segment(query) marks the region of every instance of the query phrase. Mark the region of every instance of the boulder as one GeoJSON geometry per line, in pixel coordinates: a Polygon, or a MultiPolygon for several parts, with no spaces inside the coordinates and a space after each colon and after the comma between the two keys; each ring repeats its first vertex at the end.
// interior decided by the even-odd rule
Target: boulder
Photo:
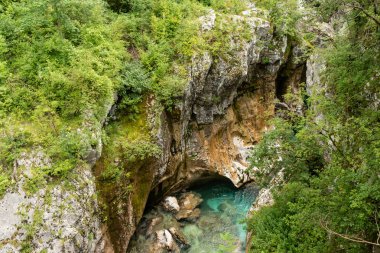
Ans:
{"type": "Polygon", "coordinates": [[[181,251],[180,250],[173,237],[169,230],[165,229],[156,232],[156,236],[155,241],[152,245],[149,250],[150,253],[162,253],[167,251],[175,253],[179,253],[181,251]]]}
{"type": "Polygon", "coordinates": [[[193,210],[201,204],[203,200],[199,195],[193,192],[186,192],[181,195],[179,203],[180,210],[193,210]]]}
{"type": "Polygon", "coordinates": [[[155,217],[151,219],[148,223],[146,231],[146,236],[148,237],[154,233],[156,227],[161,223],[162,223],[163,219],[163,217],[161,216],[157,216],[159,217],[155,217]]]}
{"type": "Polygon", "coordinates": [[[171,227],[169,230],[169,231],[172,235],[175,240],[179,246],[180,248],[185,250],[189,248],[190,248],[190,244],[188,242],[185,236],[182,232],[181,230],[174,228],[176,227],[171,227]]]}
{"type": "Polygon", "coordinates": [[[194,221],[199,218],[201,212],[199,208],[197,208],[202,202],[203,201],[201,197],[197,194],[193,192],[186,192],[181,195],[179,201],[179,205],[180,209],[178,213],[174,217],[179,221],[183,220],[190,221],[194,221]]]}
{"type": "Polygon", "coordinates": [[[163,202],[163,207],[165,211],[176,213],[177,212],[180,210],[180,206],[179,206],[177,198],[172,196],[169,196],[165,198],[163,202]]]}
{"type": "Polygon", "coordinates": [[[175,216],[175,218],[179,221],[187,221],[194,222],[200,217],[201,211],[199,208],[197,208],[193,210],[180,210],[175,216]]]}

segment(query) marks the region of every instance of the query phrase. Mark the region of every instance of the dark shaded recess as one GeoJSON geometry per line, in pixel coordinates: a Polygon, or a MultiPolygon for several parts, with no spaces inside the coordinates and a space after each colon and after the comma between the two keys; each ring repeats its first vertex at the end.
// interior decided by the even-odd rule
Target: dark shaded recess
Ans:
{"type": "Polygon", "coordinates": [[[198,0],[198,2],[200,2],[205,5],[207,6],[211,6],[211,0],[198,0]]]}
{"type": "Polygon", "coordinates": [[[260,89],[261,90],[263,94],[270,94],[270,86],[264,84],[263,81],[271,81],[272,79],[273,74],[271,72],[268,68],[269,64],[261,63],[257,63],[250,66],[248,72],[248,76],[247,80],[244,80],[240,86],[239,86],[237,91],[238,95],[237,97],[239,97],[249,92],[255,93],[256,92],[260,89]]]}
{"type": "Polygon", "coordinates": [[[306,161],[310,176],[318,176],[322,170],[324,166],[324,161],[323,157],[318,155],[315,155],[311,157],[306,161]]]}
{"type": "Polygon", "coordinates": [[[200,186],[205,185],[213,185],[215,182],[228,184],[235,188],[232,182],[227,178],[220,175],[216,173],[206,171],[200,174],[194,179],[180,184],[176,187],[172,188],[169,192],[165,192],[167,182],[165,180],[152,189],[149,196],[144,213],[151,211],[153,207],[162,201],[164,197],[171,195],[175,195],[181,192],[191,190],[200,186]]]}
{"type": "Polygon", "coordinates": [[[107,0],[107,2],[111,10],[118,13],[125,13],[131,11],[133,6],[132,5],[132,0],[107,0]]]}
{"type": "Polygon", "coordinates": [[[257,86],[256,88],[255,85],[256,83],[252,81],[251,82],[247,81],[243,81],[240,87],[238,87],[238,91],[237,89],[238,95],[235,99],[234,102],[241,96],[247,93],[248,92],[255,92],[253,91],[257,90],[257,86]]]}
{"type": "Polygon", "coordinates": [[[211,187],[212,185],[219,184],[225,184],[229,187],[233,189],[237,189],[233,183],[232,182],[232,181],[225,177],[221,176],[217,174],[205,174],[204,177],[202,177],[189,183],[187,187],[186,186],[186,191],[193,191],[193,190],[206,185],[211,187]]]}
{"type": "Polygon", "coordinates": [[[107,224],[110,241],[115,252],[125,252],[127,246],[125,243],[126,239],[125,237],[128,232],[129,228],[125,226],[129,217],[135,222],[145,209],[145,202],[148,194],[144,195],[142,189],[141,194],[132,194],[127,186],[132,186],[134,191],[138,187],[149,190],[153,179],[152,167],[156,166],[154,159],[148,159],[144,161],[137,162],[133,164],[133,171],[131,171],[131,177],[123,178],[118,182],[107,180],[101,180],[101,173],[105,170],[104,157],[101,157],[97,162],[94,168],[94,174],[97,178],[96,185],[99,195],[99,202],[102,218],[107,217],[105,223],[107,224]],[[126,207],[132,203],[134,207],[135,215],[129,212],[129,208],[126,207]]]}
{"type": "Polygon", "coordinates": [[[288,87],[287,86],[288,75],[281,71],[280,72],[278,76],[277,76],[275,84],[276,84],[276,88],[275,92],[276,94],[276,98],[278,99],[282,102],[284,102],[284,96],[287,92],[288,87]]]}
{"type": "Polygon", "coordinates": [[[299,65],[295,65],[291,63],[288,63],[280,67],[279,73],[276,78],[275,85],[276,83],[276,91],[275,89],[276,98],[280,100],[282,102],[284,102],[284,96],[289,92],[293,92],[289,90],[291,84],[297,86],[292,88],[299,88],[299,85],[306,82],[306,63],[303,63],[299,65]]]}

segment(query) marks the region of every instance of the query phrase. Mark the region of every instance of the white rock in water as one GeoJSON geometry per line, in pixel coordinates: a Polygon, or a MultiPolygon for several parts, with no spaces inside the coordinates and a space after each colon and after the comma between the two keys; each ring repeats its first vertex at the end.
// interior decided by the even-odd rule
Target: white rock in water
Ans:
{"type": "Polygon", "coordinates": [[[175,252],[176,253],[180,251],[171,233],[166,229],[165,230],[161,230],[156,232],[156,238],[157,240],[154,247],[153,246],[154,252],[162,252],[162,249],[165,249],[171,252],[175,252]]]}
{"type": "Polygon", "coordinates": [[[170,197],[166,197],[164,200],[163,206],[166,211],[173,212],[178,212],[180,209],[177,198],[172,196],[168,196],[170,197]]]}

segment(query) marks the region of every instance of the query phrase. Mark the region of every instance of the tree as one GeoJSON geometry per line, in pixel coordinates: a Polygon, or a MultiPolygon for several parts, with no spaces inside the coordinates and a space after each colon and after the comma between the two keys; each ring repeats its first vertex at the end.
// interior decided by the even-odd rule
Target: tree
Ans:
{"type": "Polygon", "coordinates": [[[267,207],[254,214],[250,222],[250,229],[253,233],[252,250],[267,252],[368,252],[379,247],[380,233],[379,227],[380,183],[377,177],[380,173],[380,117],[378,100],[379,92],[379,60],[380,50],[377,5],[377,1],[313,1],[320,14],[330,18],[332,14],[338,15],[349,24],[346,33],[335,38],[331,46],[320,50],[319,54],[325,59],[326,65],[322,80],[323,84],[314,84],[321,88],[312,94],[309,101],[312,105],[300,124],[293,121],[276,123],[274,130],[266,135],[261,143],[254,150],[252,155],[253,165],[257,166],[267,182],[281,169],[284,176],[284,182],[274,189],[276,203],[271,207],[267,207]]]}

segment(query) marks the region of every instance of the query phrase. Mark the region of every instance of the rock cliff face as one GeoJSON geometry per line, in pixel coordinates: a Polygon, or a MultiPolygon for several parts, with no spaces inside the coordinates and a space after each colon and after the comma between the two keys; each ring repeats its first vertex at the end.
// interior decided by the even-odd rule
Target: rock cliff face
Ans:
{"type": "Polygon", "coordinates": [[[22,168],[23,173],[17,177],[18,181],[13,191],[6,194],[0,201],[0,253],[18,252],[22,251],[27,252],[103,252],[104,244],[102,237],[101,225],[98,215],[98,207],[96,199],[95,183],[95,179],[91,172],[91,167],[88,165],[78,168],[72,173],[76,175],[70,182],[69,188],[63,183],[59,185],[55,185],[42,187],[37,182],[35,186],[41,189],[35,193],[30,193],[25,190],[26,185],[26,181],[32,172],[33,168],[45,166],[50,166],[50,161],[46,159],[43,153],[38,151],[28,154],[24,154],[15,164],[15,170],[22,168]]]}
{"type": "MultiPolygon", "coordinates": [[[[276,94],[276,79],[280,68],[286,61],[286,51],[288,47],[286,39],[277,39],[272,36],[269,22],[256,18],[251,18],[250,27],[252,34],[251,40],[240,42],[240,50],[235,51],[227,58],[212,56],[207,52],[200,56],[193,58],[190,80],[185,92],[182,104],[178,106],[174,112],[164,112],[161,123],[160,139],[164,140],[163,147],[165,154],[156,178],[155,185],[158,192],[165,192],[172,186],[181,182],[188,183],[200,177],[216,174],[229,178],[237,187],[249,181],[251,177],[244,171],[247,167],[247,152],[252,145],[257,142],[263,130],[267,127],[266,123],[268,118],[274,113],[274,101],[276,94]]],[[[235,43],[231,37],[231,43],[235,43]]]]}
{"type": "MultiPolygon", "coordinates": [[[[285,93],[287,88],[296,88],[304,77],[304,63],[297,64],[294,59],[297,51],[285,38],[278,38],[274,36],[269,22],[259,18],[245,17],[249,26],[251,37],[246,40],[230,38],[231,45],[238,45],[228,54],[222,57],[208,52],[193,57],[190,69],[189,81],[181,102],[171,111],[160,111],[158,116],[154,99],[148,101],[146,108],[150,112],[148,117],[150,124],[155,126],[157,139],[162,150],[162,154],[159,160],[143,164],[141,169],[154,173],[153,177],[147,177],[141,178],[137,175],[131,177],[137,177],[139,181],[151,186],[149,191],[142,192],[137,190],[131,193],[131,197],[138,195],[140,199],[145,200],[149,197],[148,204],[154,204],[170,193],[184,188],[202,178],[221,176],[229,179],[238,187],[254,179],[246,170],[248,166],[247,159],[249,149],[259,140],[261,135],[268,127],[267,121],[275,112],[275,102],[276,96],[280,97],[285,93]]],[[[111,224],[119,224],[108,228],[118,230],[110,233],[111,240],[116,252],[124,252],[141,216],[146,203],[137,207],[132,205],[130,201],[124,201],[120,215],[113,215],[111,224]]],[[[213,11],[205,18],[203,29],[212,29],[218,18],[213,11]]],[[[243,17],[234,15],[231,19],[240,22],[243,17]]]]}
{"type": "MultiPolygon", "coordinates": [[[[95,195],[95,180],[90,168],[91,163],[79,169],[77,181],[70,183],[69,192],[58,186],[48,191],[42,190],[31,197],[26,197],[21,188],[14,193],[7,194],[0,202],[0,233],[1,247],[0,252],[18,252],[22,247],[23,238],[33,236],[31,249],[47,249],[47,252],[126,252],[129,241],[141,218],[147,202],[153,203],[170,193],[185,187],[199,179],[218,175],[228,178],[238,187],[254,179],[246,170],[248,166],[247,157],[249,149],[259,140],[261,135],[268,127],[267,121],[275,112],[275,102],[276,96],[280,101],[287,88],[296,88],[304,77],[304,64],[295,62],[298,51],[284,38],[275,37],[268,21],[248,16],[252,9],[239,16],[230,16],[231,20],[239,25],[244,19],[250,32],[250,39],[230,37],[230,51],[225,55],[212,55],[209,51],[193,57],[191,65],[189,80],[181,102],[171,111],[161,111],[157,113],[154,99],[148,101],[146,106],[149,111],[148,121],[158,129],[156,136],[162,151],[161,159],[138,162],[135,166],[139,172],[130,175],[134,190],[127,194],[120,188],[109,191],[103,197],[109,200],[109,220],[102,226],[99,220],[98,205],[95,195]],[[49,196],[54,204],[45,210],[40,202],[49,196]],[[15,215],[22,205],[25,209],[25,216],[15,215]],[[23,226],[23,216],[27,224],[33,224],[33,229],[23,226]]],[[[212,10],[209,15],[202,18],[204,30],[214,29],[215,23],[219,17],[212,10]]],[[[101,158],[95,170],[95,176],[101,167],[101,158]]],[[[39,156],[33,155],[29,163],[39,156]]]]}
{"type": "MultiPolygon", "coordinates": [[[[321,76],[326,66],[322,57],[316,53],[310,55],[306,58],[303,57],[301,52],[295,49],[292,55],[292,59],[288,62],[287,68],[288,70],[284,73],[291,73],[291,75],[284,79],[285,87],[290,88],[290,92],[294,94],[298,92],[298,86],[301,82],[305,82],[305,90],[309,96],[312,94],[325,94],[325,89],[321,76]],[[297,56],[304,60],[301,60],[302,64],[297,64],[293,59],[297,56]]],[[[252,216],[263,207],[271,205],[274,203],[273,195],[271,190],[277,185],[281,184],[282,178],[282,174],[281,172],[272,179],[268,188],[261,189],[255,201],[252,206],[248,215],[252,216]]],[[[345,25],[340,22],[341,24],[337,26],[336,31],[330,23],[320,23],[313,27],[308,28],[318,35],[315,42],[316,46],[321,48],[325,47],[326,41],[330,40],[335,36],[337,32],[341,32],[345,25]]],[[[248,233],[246,239],[248,245],[249,245],[252,237],[251,233],[248,233]]],[[[301,111],[303,105],[294,105],[297,112],[301,111]]],[[[316,120],[324,116],[317,114],[316,120]]],[[[250,248],[247,247],[246,252],[248,253],[250,248]]],[[[285,108],[280,109],[290,109],[289,107],[285,108]]],[[[280,74],[280,78],[282,78],[281,73],[280,74]]]]}
{"type": "MultiPolygon", "coordinates": [[[[154,166],[155,174],[150,195],[150,204],[155,203],[168,194],[181,189],[202,178],[221,176],[229,179],[238,187],[254,179],[254,175],[250,175],[246,170],[248,166],[247,157],[250,148],[259,141],[261,134],[268,128],[268,119],[274,115],[276,98],[282,101],[282,96],[288,89],[297,90],[299,85],[305,78],[305,63],[297,60],[300,54],[298,48],[294,47],[284,38],[274,37],[270,25],[267,21],[256,18],[249,18],[251,37],[248,41],[240,41],[239,50],[235,50],[226,58],[219,57],[206,52],[193,58],[191,68],[189,81],[182,102],[171,112],[165,111],[160,115],[158,137],[163,153],[160,161],[154,166]]],[[[204,19],[212,22],[215,18],[210,17],[204,19]]],[[[208,23],[208,29],[212,29],[212,24],[208,23]]],[[[235,43],[231,37],[231,43],[235,43]]]]}

